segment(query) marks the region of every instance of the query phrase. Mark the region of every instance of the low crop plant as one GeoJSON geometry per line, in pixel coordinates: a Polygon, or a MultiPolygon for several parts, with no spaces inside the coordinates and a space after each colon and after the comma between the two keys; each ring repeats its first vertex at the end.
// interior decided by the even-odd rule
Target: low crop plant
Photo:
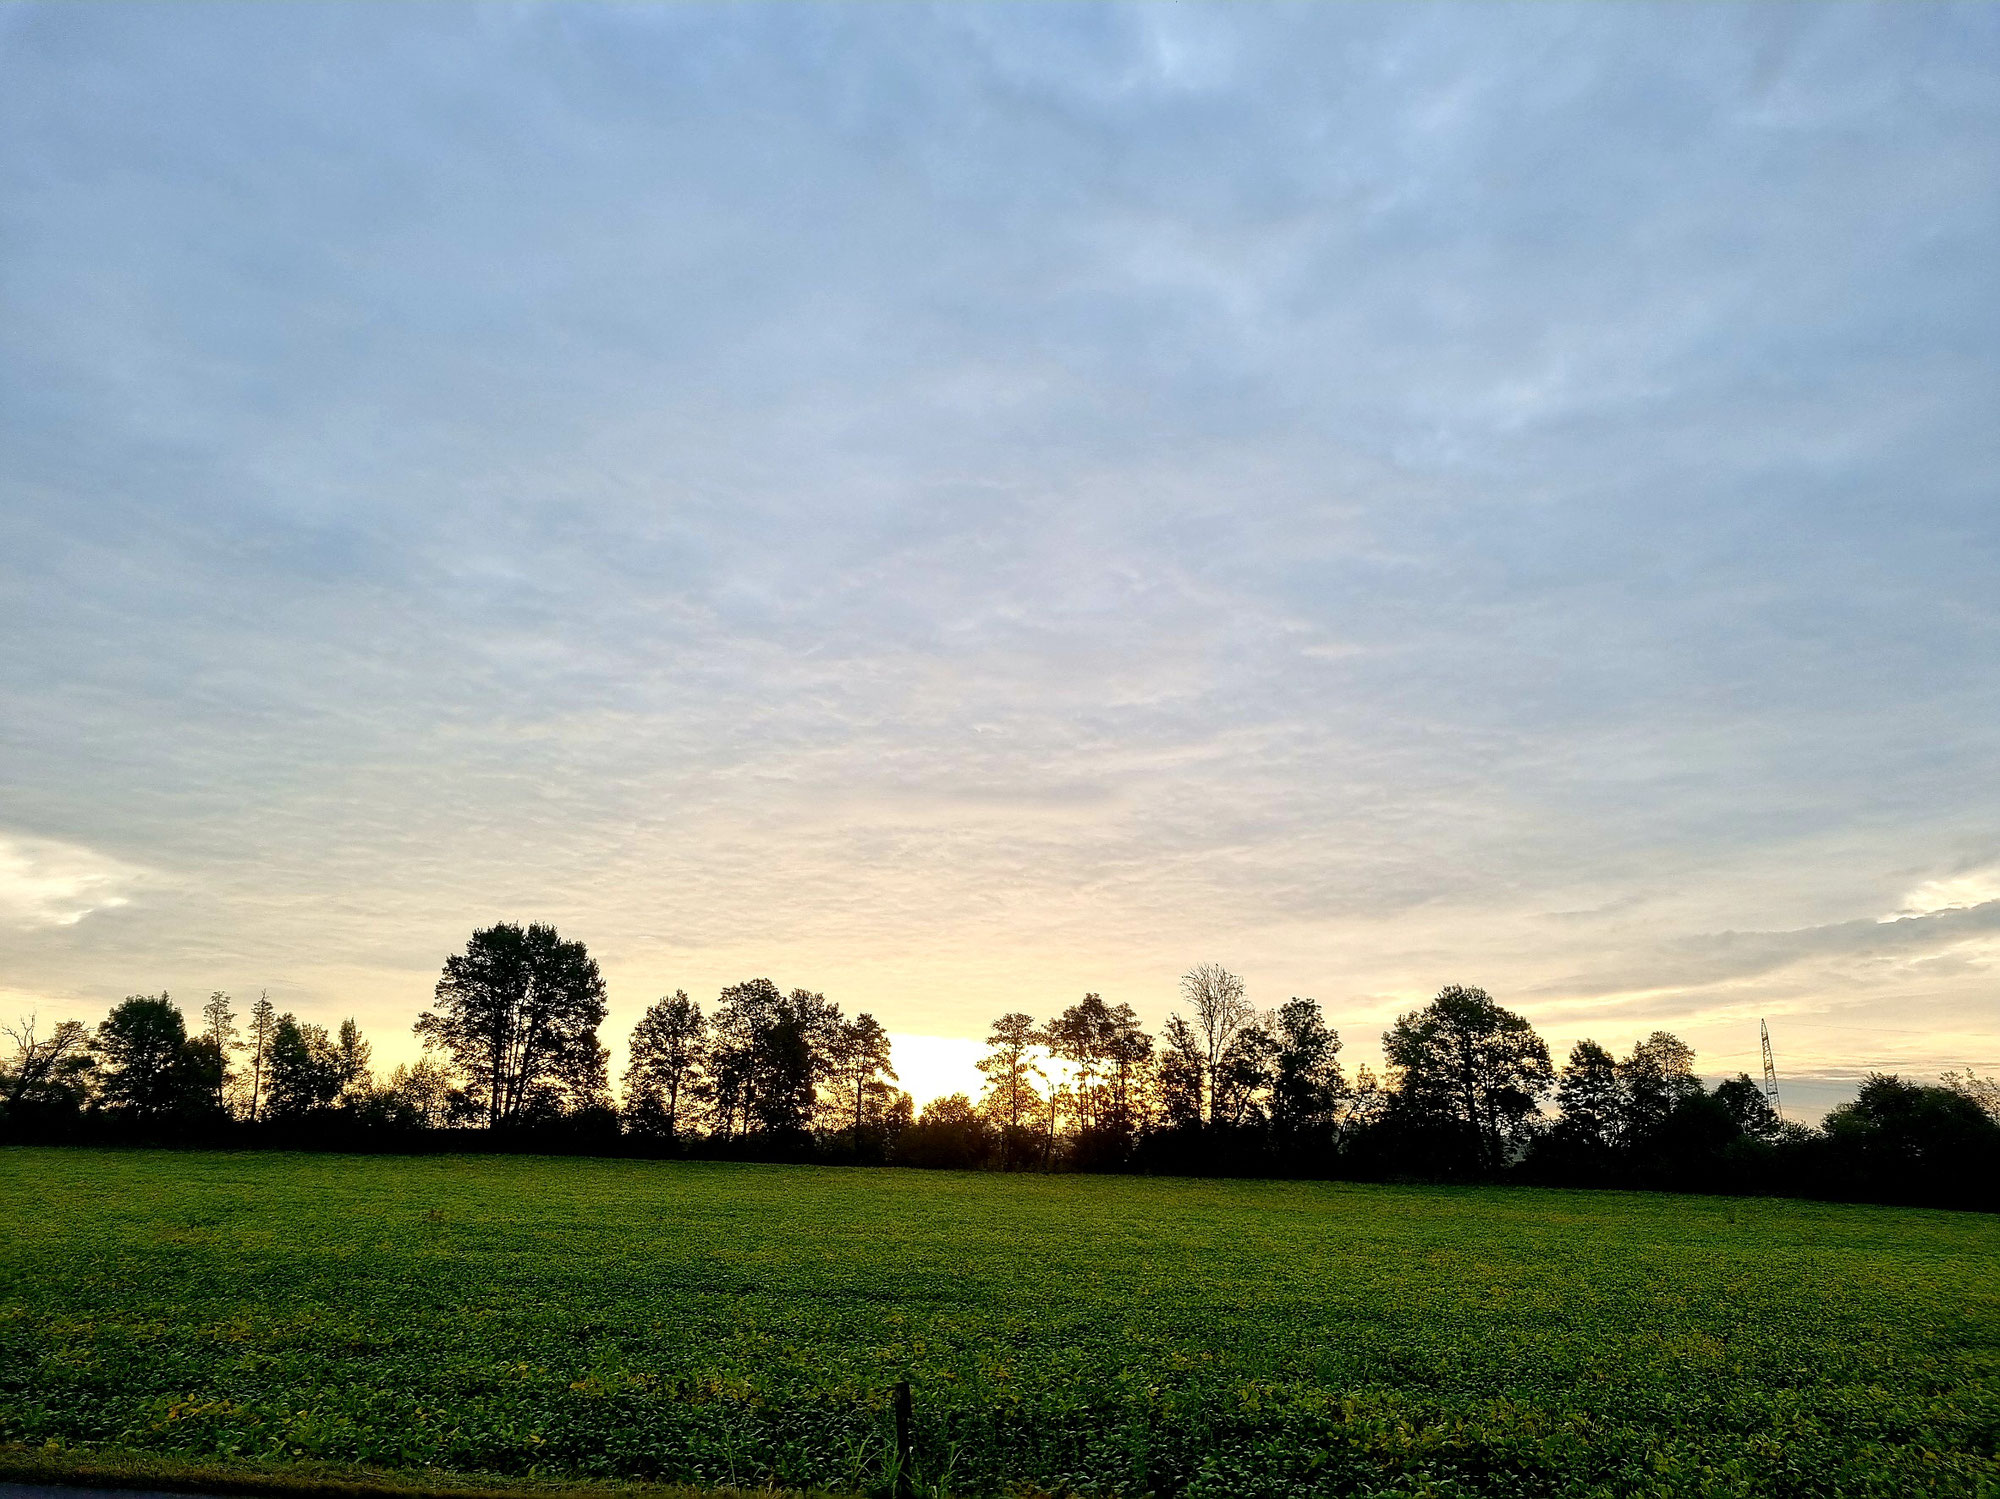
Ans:
{"type": "Polygon", "coordinates": [[[934,1173],[511,1157],[413,1158],[0,1150],[0,1443],[58,1453],[137,1452],[192,1461],[889,1493],[895,1484],[894,1384],[912,1382],[915,1486],[928,1493],[1204,1496],[1995,1495],[2000,1489],[2000,1220],[1977,1214],[1631,1194],[934,1173]]]}

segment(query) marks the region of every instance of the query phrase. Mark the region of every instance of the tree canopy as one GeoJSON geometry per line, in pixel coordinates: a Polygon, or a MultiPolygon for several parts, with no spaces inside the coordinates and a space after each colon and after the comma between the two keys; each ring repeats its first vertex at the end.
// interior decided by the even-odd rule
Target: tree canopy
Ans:
{"type": "Polygon", "coordinates": [[[446,1049],[466,1081],[466,1094],[491,1128],[598,1102],[605,1095],[607,1054],[596,1034],[606,1014],[605,986],[598,966],[580,942],[563,940],[552,925],[503,923],[474,932],[463,953],[448,958],[435,990],[435,1009],[421,1014],[414,1028],[417,1035],[446,1049]]]}
{"type": "Polygon", "coordinates": [[[1484,989],[1453,984],[1443,988],[1425,1009],[1400,1016],[1383,1040],[1383,1054],[1392,1069],[1397,1111],[1403,1119],[1422,1125],[1444,1125],[1461,1136],[1474,1169],[1491,1170],[1507,1163],[1514,1147],[1526,1144],[1541,1101],[1556,1080],[1546,1044],[1523,1017],[1500,1007],[1484,989]]]}

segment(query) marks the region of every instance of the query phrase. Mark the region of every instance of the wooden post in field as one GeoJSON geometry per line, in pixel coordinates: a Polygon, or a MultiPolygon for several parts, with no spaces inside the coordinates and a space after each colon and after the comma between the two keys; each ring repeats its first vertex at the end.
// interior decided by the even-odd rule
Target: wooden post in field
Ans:
{"type": "Polygon", "coordinates": [[[913,1448],[911,1430],[912,1406],[911,1386],[907,1380],[900,1380],[894,1388],[894,1410],[897,1469],[895,1492],[899,1499],[910,1499],[914,1492],[911,1477],[913,1462],[913,1448]]]}

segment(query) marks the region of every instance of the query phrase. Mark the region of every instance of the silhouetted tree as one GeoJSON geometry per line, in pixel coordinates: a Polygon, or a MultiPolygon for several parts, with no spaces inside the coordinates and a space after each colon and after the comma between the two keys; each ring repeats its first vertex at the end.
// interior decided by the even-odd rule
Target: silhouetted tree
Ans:
{"type": "Polygon", "coordinates": [[[1536,1143],[1525,1172],[1530,1178],[1586,1185],[1630,1184],[1682,1190],[1739,1190],[1762,1179],[1771,1170],[1770,1147],[1782,1128],[1758,1084],[1742,1073],[1707,1093],[1693,1073],[1694,1050],[1669,1033],[1656,1032],[1637,1045],[1627,1061],[1617,1063],[1594,1041],[1577,1042],[1557,1090],[1560,1118],[1536,1143]]]}
{"type": "Polygon", "coordinates": [[[1204,962],[1189,970],[1181,979],[1182,996],[1194,1014],[1185,1024],[1186,1034],[1198,1043],[1200,1111],[1203,1120],[1212,1118],[1218,1080],[1236,1033],[1255,1020],[1255,1011],[1246,1000],[1243,980],[1218,963],[1204,962]]]}
{"type": "Polygon", "coordinates": [[[1141,1030],[1136,1014],[1128,1004],[1107,1005],[1098,994],[1090,993],[1050,1022],[1043,1036],[1052,1054],[1072,1067],[1073,1079],[1051,1095],[1052,1115],[1067,1101],[1076,1124],[1071,1159],[1080,1166],[1097,1170],[1122,1163],[1130,1154],[1145,1113],[1141,1084],[1152,1055],[1152,1039],[1141,1030]]]}
{"type": "Polygon", "coordinates": [[[1141,1029],[1136,1012],[1127,1003],[1108,1008],[1099,1037],[1103,1100],[1099,1112],[1101,1127],[1108,1135],[1126,1143],[1146,1122],[1146,1083],[1154,1050],[1153,1038],[1141,1029]]]}
{"type": "Polygon", "coordinates": [[[1735,1077],[1718,1084],[1712,1096],[1732,1122],[1740,1135],[1755,1141],[1767,1142],[1778,1139],[1784,1124],[1769,1102],[1760,1083],[1743,1072],[1735,1077]]]}
{"type": "Polygon", "coordinates": [[[878,1115],[892,1094],[887,1084],[896,1080],[888,1034],[871,1014],[864,1013],[847,1022],[836,1021],[829,1034],[831,1056],[829,1077],[835,1088],[844,1123],[849,1125],[854,1150],[860,1152],[863,1128],[872,1109],[878,1115]]]}
{"type": "Polygon", "coordinates": [[[810,1127],[816,1115],[818,1086],[831,1072],[841,1012],[820,994],[795,988],[774,1012],[771,1023],[759,1036],[759,1061],[762,1077],[756,1100],[756,1119],[761,1131],[780,1136],[803,1135],[810,1127]]]}
{"type": "Polygon", "coordinates": [[[1747,1153],[1757,1144],[1745,1135],[1728,1094],[1711,1094],[1698,1087],[1680,1098],[1669,1114],[1624,1152],[1628,1179],[1639,1185],[1676,1190],[1733,1190],[1748,1165],[1747,1153]]]}
{"type": "Polygon", "coordinates": [[[964,1093],[957,1093],[928,1102],[917,1122],[902,1131],[896,1147],[898,1162],[921,1167],[973,1169],[987,1164],[994,1147],[992,1131],[964,1093]]]}
{"type": "Polygon", "coordinates": [[[247,1101],[245,1115],[253,1124],[260,1119],[267,1079],[270,1046],[275,1034],[278,1015],[266,992],[262,992],[250,1012],[246,1048],[248,1052],[247,1101]]]}
{"type": "Polygon", "coordinates": [[[1499,1007],[1483,989],[1450,984],[1425,1009],[1401,1016],[1383,1039],[1384,1057],[1396,1072],[1391,1118],[1416,1128],[1440,1131],[1439,1147],[1451,1151],[1444,1137],[1455,1131],[1464,1141],[1464,1165],[1489,1173],[1506,1164],[1512,1151],[1526,1140],[1539,1113],[1538,1102],[1555,1080],[1546,1045],[1523,1017],[1499,1007]]]}
{"type": "Polygon", "coordinates": [[[1827,1149],[1836,1168],[1835,1180],[1846,1190],[1894,1201],[1951,1201],[1967,1206],[2000,1206],[2000,1128],[1973,1099],[1951,1089],[1907,1083],[1893,1075],[1869,1074],[1854,1100],[1831,1111],[1823,1124],[1827,1149]]]}
{"type": "Polygon", "coordinates": [[[596,1036],[606,1011],[604,980],[581,942],[562,940],[552,926],[501,924],[474,932],[464,952],[448,959],[436,988],[436,1010],[422,1013],[414,1028],[417,1035],[444,1047],[467,1082],[466,1093],[483,1112],[488,1127],[499,1127],[559,1109],[580,1109],[600,1103],[606,1090],[606,1053],[596,1036]]]}
{"type": "Polygon", "coordinates": [[[1156,1075],[1157,1101],[1163,1121],[1172,1130],[1198,1129],[1205,1120],[1207,1066],[1201,1038],[1184,1018],[1176,1014],[1169,1017],[1161,1032],[1160,1055],[1156,1075]]]}
{"type": "Polygon", "coordinates": [[[755,979],[722,990],[714,1019],[712,1061],[719,1116],[725,1140],[734,1132],[748,1134],[754,1127],[756,1093],[761,1082],[762,1038],[783,999],[783,993],[769,979],[755,979]]]}
{"type": "Polygon", "coordinates": [[[1941,1086],[1968,1099],[1981,1109],[1995,1124],[2000,1124],[2000,1079],[1981,1075],[1970,1066],[1962,1070],[1945,1072],[1940,1079],[1941,1086]]]}
{"type": "Polygon", "coordinates": [[[1542,1179],[1589,1184],[1609,1179],[1618,1169],[1617,1152],[1622,1142],[1625,1119],[1625,1092],[1613,1054],[1591,1039],[1575,1042],[1556,1088],[1557,1119],[1549,1131],[1536,1142],[1530,1173],[1542,1179]]]}
{"type": "Polygon", "coordinates": [[[1319,1004],[1312,999],[1295,997],[1277,1010],[1271,1023],[1275,1050],[1271,1060],[1268,1113],[1275,1147],[1295,1163],[1331,1152],[1346,1087],[1339,1060],[1342,1044],[1337,1032],[1326,1025],[1319,1004]]]}
{"type": "Polygon", "coordinates": [[[103,1065],[101,1099],[106,1108],[139,1121],[192,1120],[213,1114],[221,1057],[208,1037],[188,1037],[183,1016],[164,992],[158,996],[133,995],[114,1008],[97,1030],[96,1046],[103,1065]]]}
{"type": "Polygon", "coordinates": [[[3,1031],[15,1047],[14,1054],[0,1070],[0,1118],[20,1123],[32,1118],[43,1121],[76,1116],[88,1098],[94,1066],[89,1028],[77,1020],[59,1022],[46,1036],[40,1034],[36,1016],[31,1015],[3,1031]]]}
{"type": "Polygon", "coordinates": [[[1050,1088],[1045,1116],[1042,1144],[1042,1157],[1045,1165],[1052,1164],[1058,1155],[1062,1140],[1079,1129],[1080,1107],[1077,1090],[1066,1081],[1056,1081],[1050,1088]],[[1064,1120],[1069,1121],[1069,1130],[1065,1130],[1064,1120]]]}
{"type": "Polygon", "coordinates": [[[1045,1044],[1053,1057],[1069,1064],[1074,1070],[1070,1083],[1073,1096],[1077,1129],[1080,1134],[1091,1127],[1096,1081],[1104,1047],[1104,1038],[1109,1022],[1108,1008],[1097,993],[1087,993],[1079,1003],[1065,1010],[1051,1020],[1045,1032],[1045,1044]]]}
{"type": "Polygon", "coordinates": [[[708,1024],[699,1005],[682,990],[659,1000],[645,1012],[633,1033],[624,1085],[628,1114],[638,1132],[675,1139],[689,1127],[704,1090],[708,1047],[708,1024]]]}
{"type": "Polygon", "coordinates": [[[1020,1166],[1041,1153],[1036,1128],[1047,1105],[1034,1080],[1046,1077],[1035,1063],[1032,1052],[1044,1042],[1031,1015],[1011,1011],[993,1022],[986,1044],[987,1054],[975,1065],[986,1078],[981,1108],[999,1130],[1001,1163],[1009,1167],[1020,1166]]]}
{"type": "Polygon", "coordinates": [[[782,1137],[802,1137],[811,1125],[817,1104],[817,1085],[831,1071],[835,1030],[841,1019],[838,1009],[821,995],[798,989],[785,996],[767,979],[758,979],[723,990],[714,1023],[713,1071],[723,1135],[728,1139],[732,1117],[742,1129],[782,1137]]]}
{"type": "Polygon", "coordinates": [[[210,1126],[228,1119],[224,1097],[227,1063],[219,1047],[211,1037],[205,1034],[188,1038],[183,1047],[177,1071],[180,1081],[179,1115],[185,1120],[210,1126]]]}
{"type": "Polygon", "coordinates": [[[1642,1150],[1647,1137],[1660,1128],[1679,1104],[1704,1092],[1693,1070],[1694,1050],[1673,1034],[1658,1030],[1634,1046],[1632,1053],[1617,1066],[1623,1093],[1622,1141],[1628,1149],[1642,1150]]]}
{"type": "Polygon", "coordinates": [[[341,1050],[322,1025],[301,1022],[289,1013],[277,1017],[266,1063],[266,1117],[275,1120],[294,1121],[332,1109],[339,1100],[347,1081],[341,1050]]]}
{"type": "Polygon", "coordinates": [[[143,1117],[159,1116],[175,1107],[174,1072],[187,1037],[184,1019],[164,992],[158,996],[134,995],[113,1008],[99,1029],[96,1045],[102,1062],[102,1097],[105,1107],[143,1117]]]}
{"type": "Polygon", "coordinates": [[[229,1060],[231,1053],[241,1049],[229,994],[215,990],[203,1008],[203,1033],[212,1044],[221,1064],[214,1104],[217,1111],[226,1111],[232,1071],[229,1060]]]}
{"type": "Polygon", "coordinates": [[[1209,1123],[1233,1129],[1251,1128],[1265,1124],[1267,1095],[1274,1077],[1277,1044],[1268,1027],[1256,1021],[1237,1028],[1211,1072],[1209,1123]]]}
{"type": "Polygon", "coordinates": [[[1371,1068],[1363,1063],[1358,1067],[1353,1085],[1344,1101],[1341,1113],[1342,1134],[1345,1139],[1357,1136],[1381,1121],[1387,1111],[1390,1095],[1371,1068]]]}
{"type": "Polygon", "coordinates": [[[447,1123],[451,1114],[452,1094],[450,1070],[427,1050],[415,1063],[399,1065],[390,1076],[388,1089],[394,1095],[396,1111],[415,1128],[433,1128],[447,1123]]]}
{"type": "Polygon", "coordinates": [[[342,1021],[334,1044],[340,1081],[339,1101],[357,1103],[366,1099],[374,1091],[370,1065],[372,1047],[363,1037],[354,1018],[350,1017],[342,1021]]]}

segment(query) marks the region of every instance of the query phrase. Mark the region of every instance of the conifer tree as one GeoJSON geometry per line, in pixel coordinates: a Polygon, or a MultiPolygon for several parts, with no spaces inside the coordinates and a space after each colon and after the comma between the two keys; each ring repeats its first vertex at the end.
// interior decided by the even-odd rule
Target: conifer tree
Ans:
{"type": "Polygon", "coordinates": [[[212,1045],[220,1063],[215,1102],[218,1109],[226,1110],[228,1088],[235,1075],[230,1063],[231,1053],[242,1049],[243,1043],[237,1039],[237,1028],[229,994],[215,990],[203,1008],[203,1033],[212,1045]]]}
{"type": "Polygon", "coordinates": [[[276,1033],[278,1015],[265,990],[252,1007],[249,1018],[248,1038],[245,1045],[248,1052],[246,1117],[254,1124],[259,1120],[267,1088],[271,1045],[276,1033]]]}

